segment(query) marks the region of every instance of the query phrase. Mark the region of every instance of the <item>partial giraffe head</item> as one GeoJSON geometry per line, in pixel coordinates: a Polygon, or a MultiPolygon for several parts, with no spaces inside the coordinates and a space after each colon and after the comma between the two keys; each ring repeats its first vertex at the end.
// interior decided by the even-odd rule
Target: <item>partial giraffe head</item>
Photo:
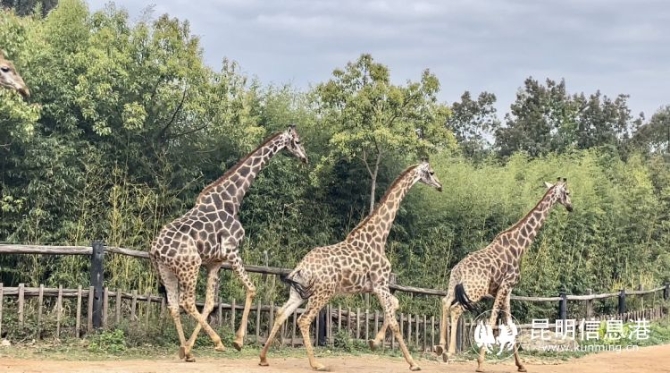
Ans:
{"type": "Polygon", "coordinates": [[[556,203],[560,203],[565,207],[568,212],[572,212],[573,208],[570,197],[570,193],[567,186],[567,179],[558,177],[556,184],[552,184],[545,181],[545,186],[549,189],[553,188],[553,192],[551,196],[551,200],[552,204],[556,203]]]}
{"type": "Polygon", "coordinates": [[[29,97],[30,93],[28,88],[22,78],[16,70],[12,62],[6,58],[6,54],[4,50],[0,50],[0,86],[10,89],[14,89],[25,99],[29,97]]]}
{"type": "Polygon", "coordinates": [[[291,124],[283,134],[282,137],[285,142],[285,148],[292,154],[298,158],[304,163],[308,163],[308,158],[305,151],[303,147],[299,136],[296,130],[296,124],[291,124]]]}
{"type": "Polygon", "coordinates": [[[423,158],[421,162],[417,167],[417,176],[419,177],[419,181],[427,185],[431,186],[435,188],[440,192],[442,191],[442,185],[439,180],[435,175],[435,173],[433,169],[429,163],[427,158],[423,158]]]}

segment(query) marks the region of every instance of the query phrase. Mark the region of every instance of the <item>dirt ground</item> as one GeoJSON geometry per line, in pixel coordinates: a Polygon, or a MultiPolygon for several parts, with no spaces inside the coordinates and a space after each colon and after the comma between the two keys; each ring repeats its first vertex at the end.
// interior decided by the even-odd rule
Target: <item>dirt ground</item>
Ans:
{"type": "MultiPolygon", "coordinates": [[[[96,361],[32,360],[5,358],[0,359],[0,372],[43,372],[48,373],[63,372],[92,373],[96,372],[117,373],[181,373],[186,372],[209,373],[268,373],[291,372],[311,372],[306,358],[289,358],[269,356],[270,367],[261,367],[257,365],[257,359],[249,358],[225,359],[203,358],[194,363],[185,363],[176,359],[96,361]]],[[[602,352],[556,364],[526,362],[527,371],[533,373],[577,373],[581,372],[634,373],[670,373],[670,345],[640,348],[634,351],[612,352],[602,352]]],[[[394,358],[374,355],[322,358],[318,360],[334,372],[388,373],[408,372],[408,366],[402,358],[394,358]]],[[[476,361],[452,363],[448,364],[421,358],[416,359],[424,372],[471,373],[475,371],[476,361]]],[[[486,365],[487,373],[517,372],[512,360],[502,363],[486,365]]]]}

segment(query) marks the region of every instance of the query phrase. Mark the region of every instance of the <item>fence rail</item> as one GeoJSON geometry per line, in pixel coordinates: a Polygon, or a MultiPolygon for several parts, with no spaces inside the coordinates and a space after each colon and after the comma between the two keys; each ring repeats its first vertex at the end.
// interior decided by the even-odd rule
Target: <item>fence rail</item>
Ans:
{"type": "MultiPolygon", "coordinates": [[[[645,295],[663,291],[666,299],[670,296],[670,283],[648,290],[621,290],[624,292],[582,295],[570,295],[568,294],[550,297],[529,296],[511,295],[511,300],[531,302],[556,302],[564,300],[571,301],[581,301],[596,300],[617,297],[628,295],[645,295]]],[[[30,254],[53,255],[93,255],[93,247],[79,246],[24,245],[16,244],[0,244],[0,254],[30,254]]],[[[445,296],[446,292],[442,290],[424,288],[402,285],[393,282],[390,286],[391,290],[405,292],[420,295],[445,296]]],[[[244,265],[246,272],[270,275],[281,275],[290,273],[291,269],[265,266],[251,265],[244,265]]],[[[104,246],[104,251],[106,252],[144,259],[148,259],[148,252],[125,248],[110,246],[104,246]]],[[[221,269],[228,270],[233,270],[229,264],[224,264],[221,269]]]]}

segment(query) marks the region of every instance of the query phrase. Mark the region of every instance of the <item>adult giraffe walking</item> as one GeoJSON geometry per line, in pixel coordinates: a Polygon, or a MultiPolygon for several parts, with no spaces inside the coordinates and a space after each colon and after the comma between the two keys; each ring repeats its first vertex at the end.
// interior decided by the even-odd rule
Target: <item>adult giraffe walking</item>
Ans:
{"type": "Polygon", "coordinates": [[[158,272],[167,294],[167,302],[180,339],[180,358],[190,362],[195,361],[191,351],[201,327],[209,335],[218,351],[223,351],[224,347],[219,336],[209,325],[206,320],[214,305],[214,295],[219,270],[223,263],[228,262],[246,287],[246,298],[240,326],[232,345],[239,351],[243,346],[249,311],[256,289],[244,269],[238,248],[244,237],[244,230],[237,216],[243,198],[258,173],[268,164],[272,157],[284,149],[306,163],[308,159],[294,125],[291,125],[288,129],[272,136],[201,192],[194,207],[180,217],[164,226],[153,242],[149,255],[152,265],[158,272]],[[199,269],[202,264],[207,268],[206,299],[202,314],[198,312],[195,303],[195,290],[199,269]],[[186,342],[180,319],[180,305],[198,322],[191,336],[186,342]]]}
{"type": "Polygon", "coordinates": [[[336,294],[375,293],[384,310],[384,323],[374,340],[369,341],[371,348],[376,347],[383,341],[387,327],[390,326],[410,367],[414,372],[421,369],[413,360],[404,342],[395,317],[395,312],[399,305],[397,298],[390,293],[389,286],[389,279],[391,272],[391,265],[385,254],[385,243],[401,202],[414,184],[420,181],[441,191],[442,186],[427,161],[408,168],[393,182],[372,213],[350,232],[344,241],[332,245],[311,249],[290,274],[282,279],[290,285],[290,298],[277,312],[274,325],[260,354],[260,366],[268,366],[266,355],[275,335],[283,323],[305,300],[309,299],[306,312],[297,320],[307,352],[310,365],[314,370],[325,370],[325,366],[315,360],[309,332],[310,324],[320,310],[336,294]]]}
{"type": "MultiPolygon", "coordinates": [[[[513,287],[518,283],[520,276],[520,262],[525,250],[531,245],[554,205],[558,203],[563,205],[569,213],[573,211],[566,179],[559,178],[555,185],[545,182],[548,190],[534,208],[513,226],[497,235],[491,243],[484,248],[469,254],[458,263],[451,271],[446,295],[442,300],[442,320],[440,332],[440,344],[434,347],[435,353],[442,356],[446,363],[455,352],[456,332],[457,322],[464,310],[474,310],[473,305],[491,294],[495,299],[490,317],[488,321],[491,328],[495,326],[499,310],[503,310],[506,323],[510,322],[510,297],[513,287]],[[447,320],[450,316],[450,342],[447,351],[445,351],[447,320]]],[[[481,346],[476,372],[483,372],[483,362],[485,354],[485,346],[481,346]]],[[[514,357],[519,372],[526,371],[518,356],[517,345],[514,345],[514,357]]]]}

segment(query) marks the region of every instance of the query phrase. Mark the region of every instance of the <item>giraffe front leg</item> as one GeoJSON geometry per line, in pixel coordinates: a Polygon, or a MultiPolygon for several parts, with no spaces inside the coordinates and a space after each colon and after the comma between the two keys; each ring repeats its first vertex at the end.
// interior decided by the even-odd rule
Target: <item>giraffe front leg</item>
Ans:
{"type": "Polygon", "coordinates": [[[446,333],[448,325],[448,318],[450,314],[451,304],[453,297],[448,294],[442,300],[441,322],[440,329],[440,336],[439,345],[434,346],[434,351],[437,356],[442,356],[446,363],[446,357],[445,353],[447,352],[446,347],[446,333]]]}
{"type": "MultiPolygon", "coordinates": [[[[505,319],[505,323],[512,323],[511,316],[511,307],[510,303],[511,297],[511,291],[508,291],[505,298],[504,307],[505,319]]],[[[526,372],[526,369],[522,363],[518,354],[518,344],[515,340],[514,345],[513,354],[514,352],[515,363],[517,367],[519,372],[526,372]]]]}
{"type": "Polygon", "coordinates": [[[236,333],[236,337],[233,343],[234,348],[239,351],[242,349],[244,342],[244,336],[245,338],[249,314],[252,302],[256,294],[256,288],[249,277],[244,268],[241,259],[236,251],[233,258],[229,259],[235,272],[246,288],[246,296],[245,303],[240,326],[236,333]]]}
{"type": "MultiPolygon", "coordinates": [[[[216,264],[208,267],[205,305],[203,309],[202,316],[206,321],[214,306],[214,296],[216,289],[218,274],[221,264],[216,264]]],[[[199,333],[201,329],[201,325],[199,322],[195,327],[193,332],[187,343],[188,349],[192,349],[199,333]]],[[[225,347],[220,340],[215,346],[215,351],[224,351],[225,347]]]]}
{"type": "MultiPolygon", "coordinates": [[[[509,292],[509,285],[504,281],[500,286],[497,293],[491,312],[489,319],[489,325],[492,331],[497,320],[499,311],[504,307],[504,302],[508,292],[509,292]]],[[[478,365],[476,371],[477,372],[484,372],[483,367],[484,358],[486,353],[486,346],[481,346],[479,354],[477,361],[478,365]]]]}
{"type": "Polygon", "coordinates": [[[259,365],[262,366],[269,366],[266,356],[269,348],[276,334],[279,330],[286,319],[295,312],[295,311],[304,301],[295,290],[291,289],[290,292],[290,298],[277,312],[274,325],[259,355],[260,360],[259,365]]]}
{"type": "Polygon", "coordinates": [[[420,366],[415,362],[410,354],[408,349],[400,332],[398,323],[395,317],[395,313],[399,305],[398,299],[390,293],[387,287],[376,289],[375,292],[385,312],[385,320],[388,320],[389,325],[399,345],[406,361],[410,366],[410,371],[417,371],[421,370],[420,366]]]}
{"type": "Polygon", "coordinates": [[[308,303],[307,309],[303,315],[299,318],[298,322],[301,333],[303,337],[303,342],[307,352],[310,365],[314,371],[327,371],[326,367],[322,364],[316,361],[310,335],[310,325],[323,306],[329,301],[331,294],[320,293],[313,296],[308,303]]]}
{"type": "Polygon", "coordinates": [[[370,339],[368,342],[369,346],[372,351],[374,351],[379,347],[381,346],[385,338],[386,332],[389,325],[389,323],[386,317],[384,317],[384,320],[381,328],[378,332],[374,339],[370,339]]]}

